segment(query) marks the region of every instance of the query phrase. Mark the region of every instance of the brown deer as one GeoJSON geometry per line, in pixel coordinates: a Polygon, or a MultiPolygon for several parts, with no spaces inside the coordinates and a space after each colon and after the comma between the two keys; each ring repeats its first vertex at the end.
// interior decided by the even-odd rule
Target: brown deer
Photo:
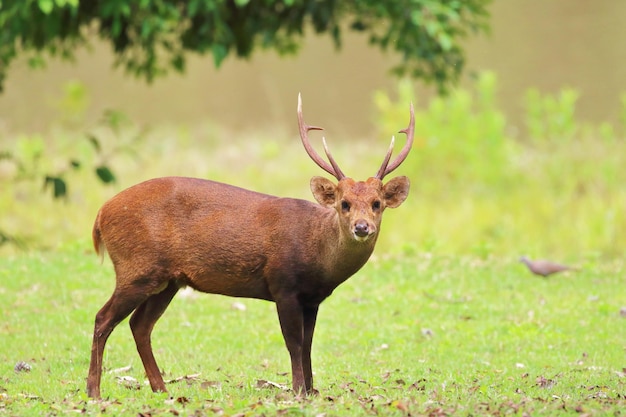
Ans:
{"type": "Polygon", "coordinates": [[[356,181],[345,176],[331,155],[323,138],[324,149],[330,164],[318,155],[309,143],[308,130],[323,130],[303,122],[301,99],[299,95],[297,112],[301,140],[308,154],[318,166],[337,179],[337,184],[325,178],[313,177],[310,185],[317,204],[304,200],[271,196],[208,180],[177,177],[168,177],[149,180],[122,191],[105,203],[98,213],[93,230],[93,243],[98,254],[108,251],[116,272],[116,284],[113,294],[96,315],[86,394],[93,398],[100,397],[103,352],[107,339],[116,326],[132,312],[130,327],[152,390],[165,392],[166,388],[151,348],[151,333],[155,324],[179,289],[186,286],[202,292],[275,301],[282,333],[291,359],[292,389],[298,394],[313,392],[311,347],[319,304],[339,285],[359,270],[372,254],[380,228],[382,214],[386,207],[396,208],[406,199],[409,189],[409,179],[403,176],[394,178],[383,185],[382,180],[405,160],[412,146],[414,131],[414,113],[411,105],[409,126],[399,132],[407,134],[407,141],[399,155],[390,163],[394,138],[376,175],[364,181],[356,181]]]}

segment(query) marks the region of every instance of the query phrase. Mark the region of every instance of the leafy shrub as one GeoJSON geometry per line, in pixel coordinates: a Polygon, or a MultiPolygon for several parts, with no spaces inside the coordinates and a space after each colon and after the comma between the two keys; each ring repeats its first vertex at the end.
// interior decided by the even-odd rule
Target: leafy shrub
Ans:
{"type": "MultiPolygon", "coordinates": [[[[415,149],[403,168],[421,178],[430,178],[441,175],[446,177],[448,186],[455,188],[489,184],[493,186],[506,182],[511,173],[509,169],[511,148],[514,144],[505,134],[506,122],[504,114],[495,107],[496,76],[492,73],[484,73],[477,80],[475,91],[460,89],[455,91],[448,96],[434,98],[423,108],[415,101],[416,134],[415,149]]],[[[384,92],[377,92],[373,98],[379,114],[378,122],[382,129],[388,131],[406,122],[406,103],[413,100],[413,89],[410,81],[404,80],[398,86],[398,100],[395,104],[384,92]]]]}
{"type": "Polygon", "coordinates": [[[571,88],[562,89],[557,96],[543,95],[537,88],[531,88],[525,93],[524,102],[526,110],[526,125],[530,139],[535,142],[543,142],[547,139],[552,140],[572,140],[580,131],[580,127],[575,118],[575,109],[577,101],[579,97],[579,92],[571,88]]]}
{"type": "MultiPolygon", "coordinates": [[[[578,122],[575,113],[578,91],[565,89],[555,95],[545,95],[533,88],[525,94],[527,131],[515,139],[508,136],[506,119],[495,104],[496,78],[491,72],[480,75],[471,89],[461,89],[444,98],[438,97],[423,105],[416,104],[416,137],[413,151],[402,168],[413,180],[412,194],[407,201],[411,215],[390,216],[391,229],[405,230],[403,250],[413,253],[417,250],[456,252],[473,252],[485,257],[493,254],[576,253],[613,255],[623,253],[620,243],[626,240],[626,221],[616,214],[626,210],[626,193],[621,185],[626,181],[626,174],[622,168],[626,160],[626,144],[615,135],[618,129],[606,122],[597,126],[578,122]]],[[[398,99],[394,102],[385,92],[376,92],[374,99],[379,114],[378,123],[385,130],[406,123],[406,104],[415,97],[411,83],[405,80],[398,87],[398,99]]]]}

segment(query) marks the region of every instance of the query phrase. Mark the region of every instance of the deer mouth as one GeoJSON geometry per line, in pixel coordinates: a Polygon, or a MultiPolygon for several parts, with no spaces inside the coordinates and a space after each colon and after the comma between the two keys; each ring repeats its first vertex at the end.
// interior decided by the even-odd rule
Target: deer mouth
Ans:
{"type": "Polygon", "coordinates": [[[353,235],[355,241],[359,242],[363,242],[367,241],[370,237],[371,235],[369,234],[364,236],[360,236],[356,234],[353,235]]]}

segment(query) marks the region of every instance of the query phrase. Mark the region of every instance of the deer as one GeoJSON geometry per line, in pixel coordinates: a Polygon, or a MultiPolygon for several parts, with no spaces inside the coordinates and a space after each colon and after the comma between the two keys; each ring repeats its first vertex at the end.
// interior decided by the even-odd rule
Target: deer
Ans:
{"type": "Polygon", "coordinates": [[[319,306],[336,288],[363,267],[374,250],[384,209],[397,207],[407,199],[410,183],[406,176],[395,177],[383,184],[383,179],[404,162],[412,146],[414,133],[414,111],[411,103],[409,126],[399,132],[406,134],[406,144],[390,164],[394,143],[394,136],[377,174],[364,181],[356,181],[344,175],[330,152],[324,136],[322,140],[328,163],[315,151],[308,138],[308,132],[323,128],[307,125],[303,120],[301,96],[299,94],[297,109],[300,138],[307,154],[321,169],[334,177],[338,182],[317,175],[310,180],[310,187],[317,204],[307,200],[273,196],[206,179],[179,177],[166,177],[151,179],[128,188],[109,199],[98,211],[92,233],[95,251],[103,258],[106,251],[114,267],[116,279],[113,294],[96,314],[87,383],[87,396],[99,400],[105,345],[114,328],[130,314],[129,325],[151,389],[155,392],[168,392],[152,350],[151,335],[153,328],[179,290],[186,286],[200,292],[265,300],[275,303],[282,335],[290,357],[292,389],[298,396],[314,393],[311,354],[313,337],[319,306]]]}

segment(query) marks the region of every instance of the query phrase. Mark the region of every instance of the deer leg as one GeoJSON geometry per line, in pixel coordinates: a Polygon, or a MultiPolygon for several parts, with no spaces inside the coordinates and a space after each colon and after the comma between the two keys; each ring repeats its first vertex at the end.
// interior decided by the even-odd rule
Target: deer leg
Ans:
{"type": "Polygon", "coordinates": [[[157,294],[152,295],[141,304],[135,311],[131,317],[130,322],[131,331],[135,340],[136,346],[152,389],[155,392],[167,392],[163,379],[153,354],[151,343],[151,334],[155,324],[162,315],[179,289],[178,285],[172,280],[163,291],[157,294]]]}
{"type": "Polygon", "coordinates": [[[305,393],[306,391],[305,379],[303,369],[303,343],[304,339],[303,320],[303,309],[295,295],[291,296],[281,297],[276,302],[280,325],[285,342],[290,355],[292,374],[292,386],[293,390],[296,394],[305,393]]]}
{"type": "Polygon", "coordinates": [[[314,331],[319,306],[305,307],[303,310],[303,322],[304,328],[303,341],[302,362],[305,386],[307,393],[313,393],[313,377],[311,361],[311,350],[314,331]]]}
{"type": "Polygon", "coordinates": [[[89,370],[87,381],[87,393],[90,398],[100,398],[100,386],[102,371],[102,362],[104,349],[108,338],[116,326],[134,310],[139,305],[149,296],[136,291],[130,292],[122,292],[116,288],[112,296],[96,315],[95,322],[89,370]]]}

